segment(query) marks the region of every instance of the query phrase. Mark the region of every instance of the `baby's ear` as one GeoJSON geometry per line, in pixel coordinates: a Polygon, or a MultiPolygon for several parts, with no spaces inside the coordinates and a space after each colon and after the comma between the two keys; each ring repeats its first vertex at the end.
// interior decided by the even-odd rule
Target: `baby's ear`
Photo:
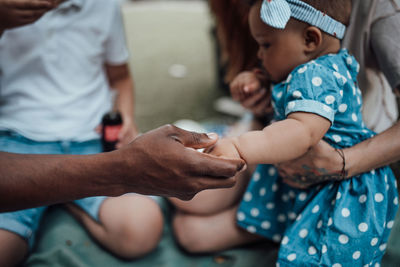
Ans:
{"type": "Polygon", "coordinates": [[[314,52],[321,45],[322,41],[322,33],[320,29],[316,27],[312,26],[310,26],[305,28],[303,33],[304,37],[305,45],[305,51],[308,52],[314,52]]]}

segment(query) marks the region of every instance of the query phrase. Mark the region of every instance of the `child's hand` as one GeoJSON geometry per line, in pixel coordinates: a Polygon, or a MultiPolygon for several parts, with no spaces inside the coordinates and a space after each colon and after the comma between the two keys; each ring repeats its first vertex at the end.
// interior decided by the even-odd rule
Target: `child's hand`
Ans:
{"type": "Polygon", "coordinates": [[[48,11],[56,7],[57,4],[51,0],[0,0],[0,13],[1,21],[0,30],[21,26],[27,24],[32,23],[38,19],[48,11]]]}
{"type": "Polygon", "coordinates": [[[238,101],[240,102],[250,96],[255,92],[256,92],[261,89],[261,82],[259,78],[256,73],[257,72],[251,71],[246,71],[239,73],[230,84],[230,91],[233,99],[238,101]]]}
{"type": "Polygon", "coordinates": [[[118,149],[125,145],[129,144],[132,141],[138,136],[138,131],[136,125],[131,121],[133,120],[123,120],[123,124],[118,136],[118,143],[116,144],[116,148],[118,149]]]}
{"type": "Polygon", "coordinates": [[[213,146],[205,150],[205,153],[208,153],[219,157],[241,159],[240,155],[238,151],[235,146],[232,138],[224,138],[219,140],[218,141],[214,146],[213,146]]]}

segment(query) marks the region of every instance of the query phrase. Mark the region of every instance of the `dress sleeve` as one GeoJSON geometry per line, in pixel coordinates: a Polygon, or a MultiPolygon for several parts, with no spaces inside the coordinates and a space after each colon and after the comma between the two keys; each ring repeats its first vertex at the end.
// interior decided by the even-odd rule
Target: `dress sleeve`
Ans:
{"type": "Polygon", "coordinates": [[[285,95],[284,103],[285,107],[285,114],[287,117],[290,113],[297,112],[303,112],[314,113],[327,119],[332,123],[333,123],[336,111],[342,100],[343,91],[340,90],[347,81],[347,79],[342,75],[335,71],[315,63],[309,63],[298,68],[293,71],[288,78],[287,92],[285,95]]]}

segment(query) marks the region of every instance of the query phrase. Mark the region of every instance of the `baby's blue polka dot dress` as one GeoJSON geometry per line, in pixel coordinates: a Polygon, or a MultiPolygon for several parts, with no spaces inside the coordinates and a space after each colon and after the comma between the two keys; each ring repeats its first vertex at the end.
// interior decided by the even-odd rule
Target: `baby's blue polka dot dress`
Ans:
{"type": "MultiPolygon", "coordinates": [[[[379,265],[385,250],[390,231],[393,225],[398,205],[397,184],[394,176],[389,167],[376,169],[341,182],[331,182],[305,190],[296,189],[284,184],[272,165],[259,165],[254,173],[237,212],[237,222],[240,227],[280,243],[280,247],[277,265],[282,266],[373,266],[379,265]]],[[[305,112],[314,113],[331,121],[332,125],[324,137],[325,141],[337,148],[349,147],[375,135],[363,123],[361,114],[362,98],[356,79],[360,66],[353,56],[349,55],[347,50],[343,49],[336,54],[325,55],[294,69],[284,82],[275,85],[272,94],[276,120],[284,120],[291,112],[305,112]]]]}

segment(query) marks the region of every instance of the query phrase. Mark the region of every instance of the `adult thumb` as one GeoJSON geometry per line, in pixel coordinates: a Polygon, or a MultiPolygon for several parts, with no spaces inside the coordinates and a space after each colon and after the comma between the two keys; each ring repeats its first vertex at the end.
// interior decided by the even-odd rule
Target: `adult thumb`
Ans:
{"type": "Polygon", "coordinates": [[[182,143],[185,147],[188,147],[196,149],[206,148],[213,145],[217,142],[219,136],[215,133],[200,133],[185,131],[183,130],[179,136],[179,138],[182,143]]]}

